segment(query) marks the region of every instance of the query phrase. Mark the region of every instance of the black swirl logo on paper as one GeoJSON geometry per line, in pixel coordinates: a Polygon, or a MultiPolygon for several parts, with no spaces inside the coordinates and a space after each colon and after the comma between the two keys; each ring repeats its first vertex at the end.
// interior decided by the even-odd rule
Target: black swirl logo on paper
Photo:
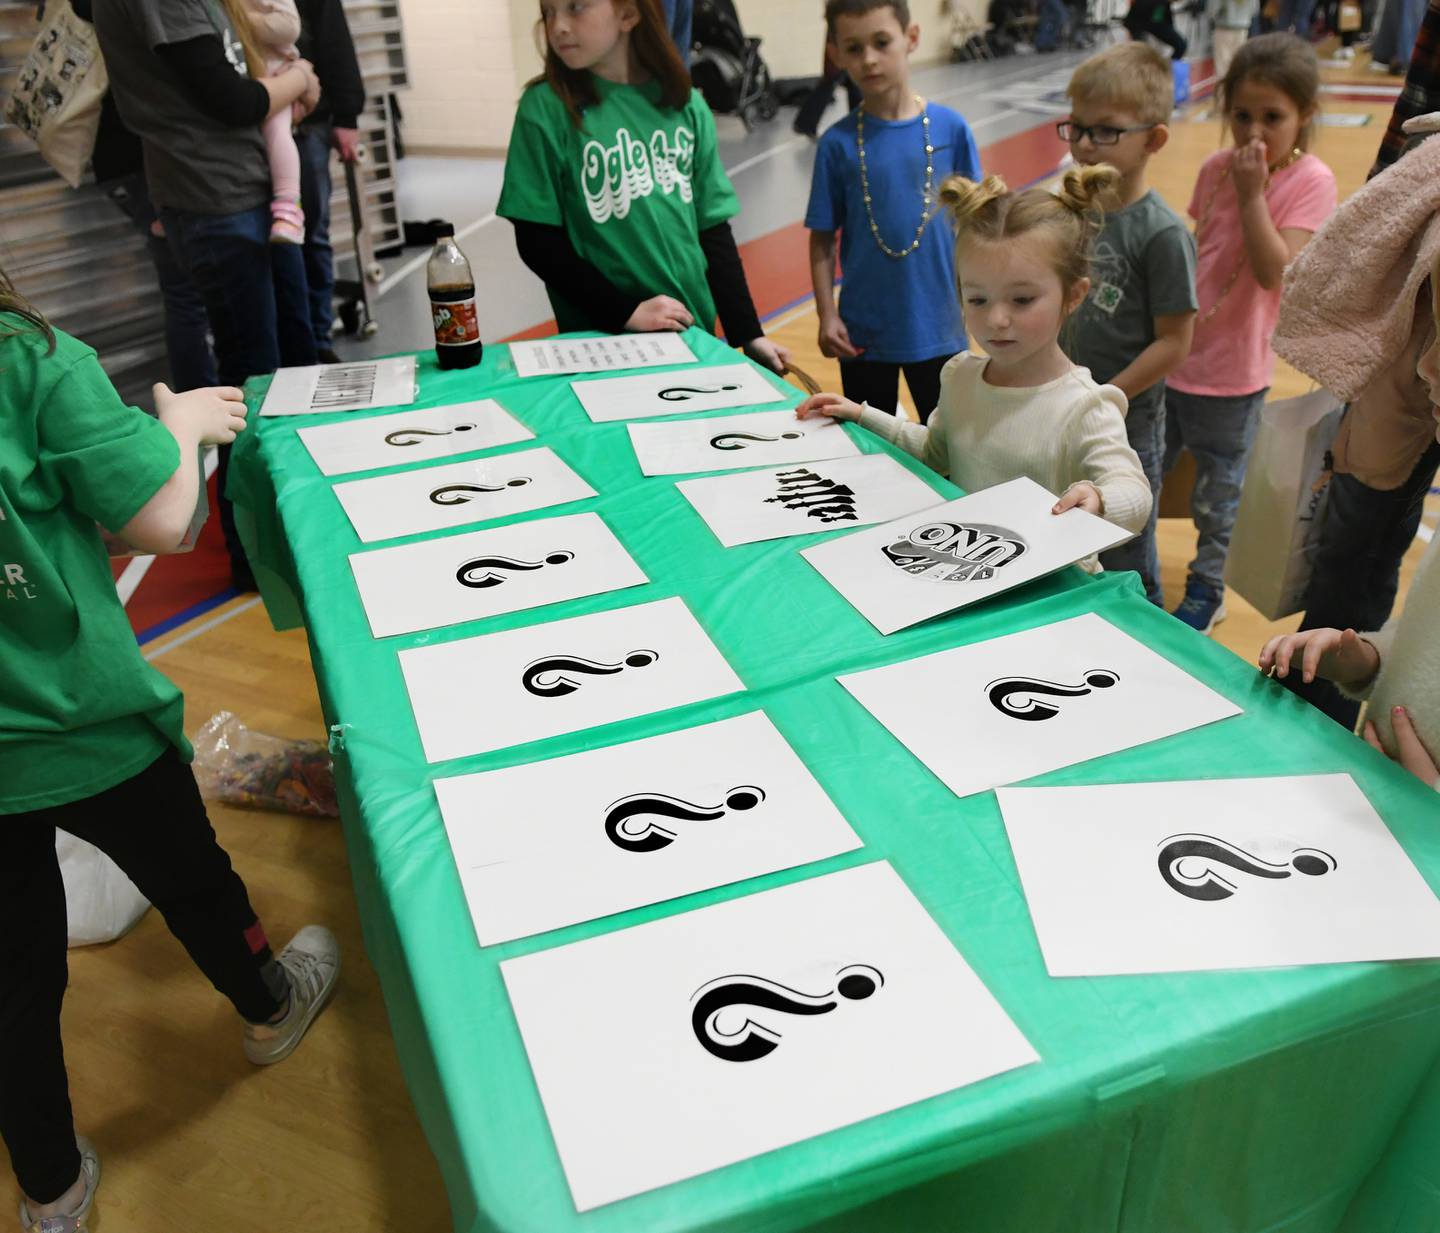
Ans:
{"type": "Polygon", "coordinates": [[[756,975],[729,975],[706,983],[692,995],[691,1027],[700,1045],[714,1057],[731,1062],[748,1062],[763,1058],[779,1048],[784,1034],[778,1029],[779,1015],[818,1016],[833,1012],[845,1002],[860,1002],[874,995],[884,984],[883,973],[870,965],[858,964],[839,969],[833,989],[822,994],[809,994],[756,975]],[[722,1015],[734,1021],[736,1008],[753,1008],[761,1017],[757,1019],[746,1013],[739,1023],[728,1027],[721,1022],[722,1015]]]}
{"type": "Polygon", "coordinates": [[[916,528],[894,543],[882,546],[882,552],[891,564],[906,574],[935,582],[965,582],[990,580],[999,571],[1022,557],[1029,549],[1027,542],[1015,532],[995,526],[937,521],[916,528]]]}
{"type": "Polygon", "coordinates": [[[856,511],[856,494],[849,486],[832,481],[809,469],[798,468],[793,470],[775,473],[779,484],[778,495],[764,499],[766,503],[777,503],[788,509],[801,512],[821,523],[854,522],[859,520],[856,511]]]}
{"type": "Polygon", "coordinates": [[[407,447],[421,444],[425,437],[442,437],[473,430],[477,426],[473,424],[456,424],[451,429],[441,430],[433,430],[421,428],[402,428],[386,434],[383,441],[388,445],[395,447],[407,447]]]}
{"type": "Polygon", "coordinates": [[[735,431],[718,434],[710,439],[711,448],[722,451],[734,451],[749,448],[756,444],[800,440],[806,435],[802,430],[795,429],[786,431],[774,436],[747,432],[735,431]]]}
{"type": "Polygon", "coordinates": [[[673,822],[716,822],[733,812],[742,813],[753,809],[766,799],[764,790],[751,784],[729,789],[720,805],[708,806],[661,794],[642,793],[625,797],[613,803],[607,810],[604,827],[607,838],[616,846],[628,852],[640,853],[653,852],[667,847],[677,839],[677,833],[657,819],[673,822]]]}
{"type": "Polygon", "coordinates": [[[432,491],[429,495],[430,501],[440,506],[455,506],[474,500],[477,496],[495,493],[528,485],[531,481],[529,477],[513,477],[496,485],[477,483],[460,483],[443,486],[432,491]]]}
{"type": "Polygon", "coordinates": [[[1277,864],[1263,859],[1222,839],[1202,834],[1180,834],[1162,840],[1158,861],[1159,873],[1171,889],[1190,899],[1212,902],[1227,899],[1237,893],[1240,879],[1245,876],[1272,881],[1286,880],[1298,874],[1310,877],[1324,876],[1337,868],[1338,862],[1331,854],[1315,848],[1294,848],[1286,862],[1277,864]]]}
{"type": "Polygon", "coordinates": [[[661,389],[658,393],[659,399],[669,402],[685,402],[695,397],[725,392],[733,392],[739,390],[740,386],[732,384],[723,384],[714,386],[700,387],[678,386],[661,389]]]}
{"type": "Polygon", "coordinates": [[[522,683],[525,689],[533,695],[546,698],[557,698],[576,693],[584,686],[586,677],[608,677],[633,669],[645,668],[655,663],[659,658],[658,652],[642,649],[629,652],[620,663],[610,663],[569,655],[548,656],[535,660],[523,670],[522,683]]]}
{"type": "Polygon", "coordinates": [[[567,550],[555,550],[537,562],[500,555],[486,555],[473,558],[461,564],[456,572],[456,579],[462,585],[470,588],[485,589],[500,586],[514,576],[565,564],[574,559],[574,553],[567,550]]]}
{"type": "Polygon", "coordinates": [[[1109,689],[1119,682],[1119,675],[1107,669],[1094,669],[1085,673],[1081,685],[1069,685],[1026,676],[1003,677],[991,682],[985,687],[988,700],[1002,715],[1022,721],[1045,721],[1060,715],[1060,708],[1048,698],[1078,698],[1090,695],[1096,691],[1109,689]]]}

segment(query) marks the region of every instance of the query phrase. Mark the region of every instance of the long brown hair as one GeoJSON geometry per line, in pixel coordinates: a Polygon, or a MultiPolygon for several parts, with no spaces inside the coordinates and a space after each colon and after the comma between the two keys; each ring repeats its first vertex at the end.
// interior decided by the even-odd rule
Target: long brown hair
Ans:
{"type": "MultiPolygon", "coordinates": [[[[633,5],[639,16],[639,22],[629,34],[631,51],[635,61],[661,85],[661,106],[672,109],[682,108],[688,103],[692,87],[689,73],[670,36],[659,0],[595,0],[616,6],[633,5]]],[[[543,42],[545,71],[527,84],[547,82],[564,105],[577,129],[581,125],[583,110],[599,102],[592,74],[587,70],[570,70],[549,45],[542,18],[536,27],[537,42],[543,42]]]]}
{"type": "Polygon", "coordinates": [[[1310,117],[1300,128],[1296,143],[1302,151],[1308,151],[1313,140],[1320,99],[1319,59],[1308,42],[1290,33],[1276,31],[1247,40],[1236,52],[1225,75],[1216,88],[1216,95],[1222,114],[1229,115],[1235,91],[1244,81],[1254,80],[1278,89],[1290,99],[1302,115],[1309,111],[1310,117]]]}
{"type": "Polygon", "coordinates": [[[39,332],[46,338],[50,352],[54,352],[55,340],[53,329],[43,315],[17,291],[4,271],[0,269],[0,313],[8,313],[20,317],[31,324],[34,330],[8,329],[0,332],[0,340],[22,333],[39,332]]]}

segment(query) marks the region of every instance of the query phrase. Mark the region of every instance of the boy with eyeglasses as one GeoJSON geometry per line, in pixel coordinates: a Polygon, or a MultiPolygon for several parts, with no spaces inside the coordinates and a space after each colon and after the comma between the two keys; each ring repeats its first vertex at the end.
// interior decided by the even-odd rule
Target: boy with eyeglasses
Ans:
{"type": "MultiPolygon", "coordinates": [[[[1164,381],[1189,355],[1197,311],[1194,240],[1184,222],[1147,184],[1148,161],[1166,145],[1173,98],[1171,67],[1160,52],[1141,42],[1112,46],[1078,66],[1067,89],[1072,114],[1057,126],[1077,164],[1111,164],[1121,173],[1117,205],[1107,213],[1093,247],[1092,289],[1060,341],[1073,361],[1088,368],[1096,381],[1118,386],[1128,398],[1127,434],[1154,492],[1160,491],[1164,438],[1164,381]]],[[[1144,531],[1128,543],[1101,555],[1105,569],[1138,571],[1150,601],[1163,606],[1155,536],[1157,512],[1153,508],[1144,531]]]]}

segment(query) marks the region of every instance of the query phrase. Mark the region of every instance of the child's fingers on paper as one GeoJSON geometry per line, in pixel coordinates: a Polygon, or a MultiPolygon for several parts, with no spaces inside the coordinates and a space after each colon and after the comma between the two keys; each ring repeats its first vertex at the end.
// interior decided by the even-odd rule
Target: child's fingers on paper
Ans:
{"type": "Polygon", "coordinates": [[[1379,740],[1377,730],[1373,720],[1367,720],[1364,726],[1363,733],[1364,740],[1375,749],[1385,755],[1385,751],[1379,740]]]}

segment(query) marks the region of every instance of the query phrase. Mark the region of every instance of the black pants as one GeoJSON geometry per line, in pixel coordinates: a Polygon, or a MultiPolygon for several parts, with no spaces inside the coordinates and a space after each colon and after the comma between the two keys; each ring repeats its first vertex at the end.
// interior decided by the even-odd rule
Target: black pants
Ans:
{"type": "MultiPolygon", "coordinates": [[[[1370,487],[1351,475],[1337,474],[1331,482],[1323,527],[1306,596],[1306,611],[1300,629],[1351,628],[1362,631],[1379,629],[1390,616],[1397,596],[1401,561],[1417,533],[1426,496],[1440,466],[1440,444],[1431,443],[1408,478],[1397,490],[1381,491],[1370,487]]],[[[1327,680],[1303,684],[1300,672],[1292,670],[1282,684],[1352,731],[1358,719],[1360,704],[1349,699],[1327,680]]]]}
{"type": "Polygon", "coordinates": [[[1173,60],[1183,60],[1188,44],[1173,23],[1173,15],[1166,0],[1132,0],[1131,8],[1124,19],[1123,24],[1133,39],[1140,40],[1143,34],[1150,34],[1170,47],[1173,60]]]}
{"type": "Polygon", "coordinates": [[[848,106],[852,110],[859,106],[862,96],[860,91],[851,78],[843,70],[831,75],[823,76],[815,87],[803,100],[798,110],[793,126],[795,132],[814,137],[823,114],[832,102],[837,82],[843,84],[846,91],[848,106]]]}
{"type": "Polygon", "coordinates": [[[66,898],[54,843],[57,828],[94,844],[112,858],[159,911],[197,965],[246,1020],[263,1023],[282,1008],[286,985],[240,879],[210,826],[193,774],[172,749],[135,777],[103,793],[75,803],[33,812],[0,816],[0,1129],[22,1192],[38,1203],[52,1203],[75,1182],[80,1170],[61,1039],[61,1006],[68,978],[66,898]]]}
{"type": "Polygon", "coordinates": [[[895,414],[898,406],[899,376],[903,367],[906,383],[922,423],[927,423],[938,402],[941,370],[953,356],[947,354],[901,365],[860,359],[842,361],[840,365],[844,397],[854,402],[865,402],[876,409],[895,414]]]}

